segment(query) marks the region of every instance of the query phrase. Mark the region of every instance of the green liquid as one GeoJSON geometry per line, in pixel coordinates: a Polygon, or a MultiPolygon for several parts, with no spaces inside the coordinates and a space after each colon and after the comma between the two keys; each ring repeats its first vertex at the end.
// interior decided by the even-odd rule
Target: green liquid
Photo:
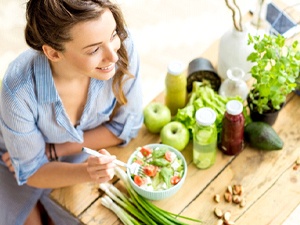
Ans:
{"type": "Polygon", "coordinates": [[[193,162],[198,168],[203,169],[204,169],[208,168],[214,164],[216,159],[217,145],[217,132],[215,127],[211,126],[203,126],[197,129],[196,129],[194,138],[193,143],[193,162]]]}
{"type": "Polygon", "coordinates": [[[166,88],[165,93],[165,102],[166,106],[170,109],[171,113],[173,116],[177,114],[178,109],[184,108],[186,104],[187,96],[187,92],[186,88],[187,82],[185,74],[181,73],[183,74],[177,75],[167,74],[165,81],[166,88]]]}
{"type": "Polygon", "coordinates": [[[203,169],[209,168],[211,166],[215,163],[216,157],[216,142],[212,142],[212,143],[205,145],[201,145],[197,143],[194,143],[193,148],[193,162],[198,168],[203,169]]]}

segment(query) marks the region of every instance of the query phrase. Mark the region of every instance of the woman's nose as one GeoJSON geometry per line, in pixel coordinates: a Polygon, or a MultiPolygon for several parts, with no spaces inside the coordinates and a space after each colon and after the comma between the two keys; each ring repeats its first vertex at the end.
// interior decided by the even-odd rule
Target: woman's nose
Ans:
{"type": "Polygon", "coordinates": [[[119,57],[118,58],[117,50],[114,49],[116,48],[112,45],[108,45],[105,49],[103,53],[103,60],[105,61],[114,62],[114,63],[118,61],[119,57]]]}

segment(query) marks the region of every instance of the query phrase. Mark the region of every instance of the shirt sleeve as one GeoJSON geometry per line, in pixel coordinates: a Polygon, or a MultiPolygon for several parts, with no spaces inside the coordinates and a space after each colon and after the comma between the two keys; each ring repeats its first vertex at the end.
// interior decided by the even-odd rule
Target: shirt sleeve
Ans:
{"type": "Polygon", "coordinates": [[[128,80],[125,84],[123,89],[127,99],[127,104],[120,107],[118,111],[114,117],[110,122],[105,125],[109,130],[117,136],[124,141],[122,145],[126,145],[130,140],[136,136],[143,123],[143,98],[141,84],[140,68],[140,64],[139,57],[133,42],[132,38],[129,33],[129,36],[126,42],[127,51],[129,56],[129,68],[130,72],[134,75],[134,78],[128,80]]]}
{"type": "Polygon", "coordinates": [[[2,86],[0,102],[1,111],[0,114],[0,126],[3,139],[5,143],[5,146],[10,155],[12,163],[14,167],[16,179],[19,185],[26,183],[28,178],[37,171],[39,167],[48,162],[48,160],[45,154],[45,144],[43,136],[36,126],[35,114],[35,110],[33,107],[37,105],[34,99],[34,91],[30,83],[33,81],[28,81],[24,82],[21,77],[21,75],[27,72],[25,71],[20,72],[19,64],[15,63],[12,67],[8,69],[8,73],[15,74],[20,74],[20,76],[15,76],[12,78],[8,74],[3,81],[2,86]]]}

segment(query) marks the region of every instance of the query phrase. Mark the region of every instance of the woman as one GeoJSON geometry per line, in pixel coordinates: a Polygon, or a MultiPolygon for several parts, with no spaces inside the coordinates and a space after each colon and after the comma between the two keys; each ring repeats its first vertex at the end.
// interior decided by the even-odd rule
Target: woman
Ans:
{"type": "Polygon", "coordinates": [[[25,31],[26,42],[31,48],[23,53],[11,63],[3,79],[0,101],[0,152],[1,156],[0,165],[0,224],[44,224],[42,213],[46,214],[52,224],[76,224],[80,223],[48,198],[51,188],[57,188],[84,182],[106,182],[114,176],[112,160],[116,159],[106,151],[100,150],[105,156],[100,158],[90,157],[80,151],[84,145],[95,150],[128,143],[136,135],[143,122],[141,89],[139,71],[139,60],[131,39],[126,30],[121,12],[117,6],[106,0],[47,0],[41,1],[31,0],[27,2],[26,13],[27,24],[25,31]]]}

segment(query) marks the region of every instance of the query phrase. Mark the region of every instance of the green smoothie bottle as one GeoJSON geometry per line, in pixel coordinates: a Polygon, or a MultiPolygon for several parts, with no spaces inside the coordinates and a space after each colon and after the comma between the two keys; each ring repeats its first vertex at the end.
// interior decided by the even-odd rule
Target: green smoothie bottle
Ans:
{"type": "Polygon", "coordinates": [[[186,76],[184,72],[185,68],[182,62],[175,61],[168,64],[168,72],[165,79],[165,105],[170,109],[171,113],[172,116],[176,115],[179,108],[184,108],[186,104],[187,94],[187,80],[186,76]]]}

